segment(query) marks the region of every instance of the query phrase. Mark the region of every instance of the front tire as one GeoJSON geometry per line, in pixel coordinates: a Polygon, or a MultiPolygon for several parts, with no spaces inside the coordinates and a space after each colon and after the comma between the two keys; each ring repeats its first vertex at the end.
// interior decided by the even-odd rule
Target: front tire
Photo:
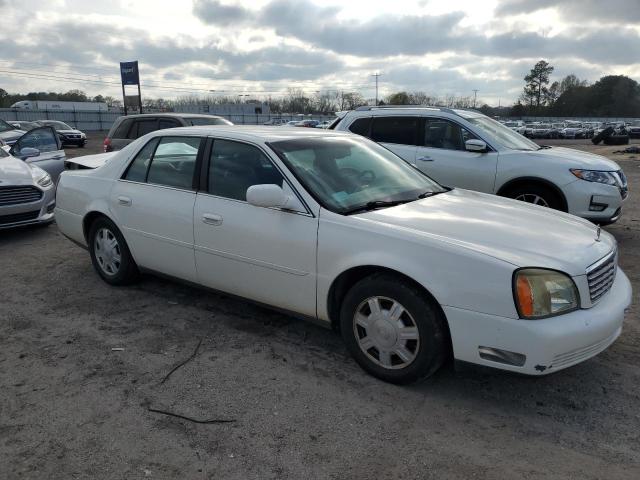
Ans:
{"type": "Polygon", "coordinates": [[[563,203],[560,197],[552,188],[536,184],[527,185],[519,186],[510,190],[505,196],[513,199],[546,207],[557,210],[563,210],[563,203]]]}
{"type": "Polygon", "coordinates": [[[349,351],[359,365],[370,374],[382,380],[397,384],[407,384],[427,378],[437,371],[445,361],[449,345],[445,319],[436,304],[421,290],[407,281],[389,274],[376,274],[361,280],[350,289],[343,301],[340,314],[341,333],[349,351]]]}
{"type": "Polygon", "coordinates": [[[127,285],[137,280],[139,273],[136,265],[131,255],[125,240],[118,228],[113,222],[105,217],[100,217],[91,224],[88,237],[89,250],[94,268],[104,281],[112,285],[127,285]]]}

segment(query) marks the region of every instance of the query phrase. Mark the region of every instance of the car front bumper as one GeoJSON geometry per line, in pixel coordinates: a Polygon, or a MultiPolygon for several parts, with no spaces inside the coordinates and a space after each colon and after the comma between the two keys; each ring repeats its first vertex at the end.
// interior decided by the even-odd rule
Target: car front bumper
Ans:
{"type": "Polygon", "coordinates": [[[618,220],[621,215],[623,205],[628,197],[628,193],[623,197],[619,188],[615,186],[580,180],[575,180],[562,188],[564,194],[567,201],[568,212],[572,214],[589,220],[598,224],[608,224],[613,223],[618,220]]]}
{"type": "Polygon", "coordinates": [[[622,270],[618,269],[614,283],[610,291],[594,306],[554,317],[538,320],[526,320],[501,317],[450,307],[442,306],[450,327],[454,356],[456,360],[532,375],[545,375],[572,366],[595,356],[611,345],[621,333],[625,311],[631,302],[631,284],[622,270]],[[521,366],[502,363],[483,358],[479,355],[484,347],[515,354],[525,358],[521,366]]]}
{"type": "Polygon", "coordinates": [[[43,191],[43,195],[41,199],[35,202],[26,203],[0,207],[0,230],[38,224],[45,224],[54,221],[55,197],[55,188],[50,188],[43,191]]]}

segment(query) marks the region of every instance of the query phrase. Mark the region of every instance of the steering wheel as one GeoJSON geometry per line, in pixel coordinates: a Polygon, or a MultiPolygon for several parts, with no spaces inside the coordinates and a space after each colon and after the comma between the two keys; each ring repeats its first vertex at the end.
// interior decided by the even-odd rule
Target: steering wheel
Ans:
{"type": "Polygon", "coordinates": [[[363,170],[357,176],[358,180],[368,183],[369,183],[373,182],[376,178],[376,177],[375,173],[371,170],[363,170]]]}

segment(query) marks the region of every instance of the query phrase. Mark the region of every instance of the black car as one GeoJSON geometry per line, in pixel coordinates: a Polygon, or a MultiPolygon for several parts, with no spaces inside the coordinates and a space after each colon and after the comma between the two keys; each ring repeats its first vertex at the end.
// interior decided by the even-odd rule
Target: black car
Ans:
{"type": "Polygon", "coordinates": [[[63,122],[55,120],[40,120],[33,123],[36,123],[41,126],[49,126],[55,129],[61,141],[63,146],[73,146],[84,147],[86,143],[86,134],[70,126],[63,122]]]}

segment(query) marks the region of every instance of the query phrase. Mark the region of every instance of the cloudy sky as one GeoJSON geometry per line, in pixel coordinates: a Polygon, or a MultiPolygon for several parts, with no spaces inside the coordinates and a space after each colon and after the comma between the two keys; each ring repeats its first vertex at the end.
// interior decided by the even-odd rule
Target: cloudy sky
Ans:
{"type": "Polygon", "coordinates": [[[234,0],[127,0],[113,1],[65,0],[0,0],[3,24],[0,34],[0,87],[11,92],[80,89],[92,94],[120,96],[118,61],[140,60],[143,95],[170,98],[188,94],[241,95],[281,96],[287,87],[301,88],[310,94],[320,91],[356,91],[371,99],[375,95],[373,73],[380,72],[380,96],[399,90],[421,90],[433,95],[472,95],[477,88],[479,98],[493,104],[511,104],[522,90],[522,78],[536,61],[543,57],[556,67],[555,79],[571,73],[593,81],[606,74],[626,74],[640,81],[640,0],[234,0]]]}

